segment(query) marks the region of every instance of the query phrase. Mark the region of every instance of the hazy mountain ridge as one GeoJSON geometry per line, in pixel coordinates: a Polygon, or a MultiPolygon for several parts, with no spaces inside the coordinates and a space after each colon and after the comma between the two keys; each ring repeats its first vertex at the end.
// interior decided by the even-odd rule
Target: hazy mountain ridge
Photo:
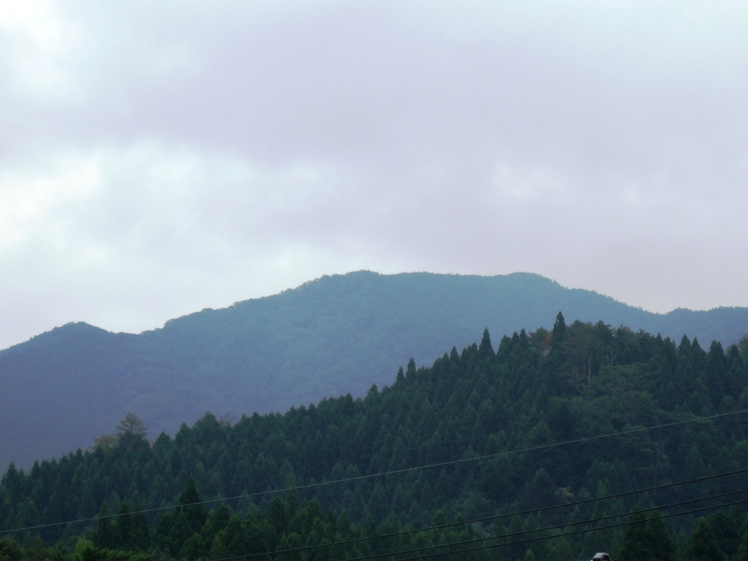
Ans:
{"type": "Polygon", "coordinates": [[[715,338],[727,346],[748,331],[748,308],[721,308],[705,312],[678,310],[665,314],[653,314],[588,290],[568,289],[538,275],[522,273],[490,277],[425,274],[382,275],[363,271],[320,278],[274,296],[244,301],[220,310],[208,309],[166,322],[163,328],[138,334],[115,334],[82,323],[68,324],[0,352],[0,383],[4,390],[0,402],[0,429],[11,436],[0,450],[0,466],[14,460],[24,467],[36,458],[55,456],[79,446],[87,447],[95,435],[110,431],[122,414],[132,411],[143,417],[154,438],[161,429],[173,433],[182,422],[191,422],[206,411],[242,413],[284,411],[289,407],[343,394],[363,395],[372,384],[392,384],[397,368],[413,357],[418,364],[430,363],[453,345],[459,349],[477,340],[485,326],[496,338],[522,328],[550,327],[549,323],[560,309],[569,320],[598,321],[659,333],[679,341],[685,333],[707,345],[715,338]]]}

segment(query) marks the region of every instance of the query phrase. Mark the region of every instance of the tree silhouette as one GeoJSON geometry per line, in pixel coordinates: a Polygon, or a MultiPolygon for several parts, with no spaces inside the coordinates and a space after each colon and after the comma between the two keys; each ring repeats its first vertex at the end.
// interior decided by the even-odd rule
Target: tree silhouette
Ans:
{"type": "Polygon", "coordinates": [[[120,437],[126,434],[136,436],[141,438],[145,438],[147,434],[147,430],[142,420],[132,412],[126,414],[124,418],[118,423],[117,429],[117,433],[120,437]]]}

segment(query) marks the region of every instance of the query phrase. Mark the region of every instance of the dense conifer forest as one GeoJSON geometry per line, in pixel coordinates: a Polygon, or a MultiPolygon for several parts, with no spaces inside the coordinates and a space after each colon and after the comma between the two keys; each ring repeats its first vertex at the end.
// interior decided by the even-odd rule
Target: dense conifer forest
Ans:
{"type": "Polygon", "coordinates": [[[568,326],[560,313],[551,332],[543,329],[502,338],[495,351],[487,329],[480,343],[446,353],[430,367],[417,368],[412,359],[390,387],[372,387],[364,398],[340,397],[276,414],[223,418],[207,413],[191,427],[183,425],[173,438],[163,433],[149,441],[146,426],[132,414],[122,420],[116,434],[100,436],[92,447],[20,471],[12,464],[0,481],[0,561],[55,559],[59,561],[205,559],[443,559],[558,560],[587,559],[597,551],[609,551],[615,561],[658,559],[748,561],[748,520],[744,508],[748,495],[748,375],[741,349],[714,342],[706,349],[686,337],[677,342],[641,331],[576,321],[568,326]]]}

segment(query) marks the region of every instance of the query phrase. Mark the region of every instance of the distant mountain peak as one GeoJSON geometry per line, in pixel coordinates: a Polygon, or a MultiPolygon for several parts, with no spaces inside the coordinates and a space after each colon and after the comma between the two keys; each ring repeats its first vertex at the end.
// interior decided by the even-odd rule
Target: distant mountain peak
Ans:
{"type": "Polygon", "coordinates": [[[111,333],[83,322],[68,323],[0,353],[0,431],[11,436],[0,450],[0,467],[13,459],[23,467],[36,458],[51,457],[80,446],[88,447],[95,436],[111,431],[117,421],[130,411],[142,418],[153,434],[175,431],[181,423],[199,418],[207,410],[250,414],[278,411],[348,393],[362,397],[373,383],[380,387],[393,383],[397,370],[412,358],[419,364],[429,364],[453,347],[460,349],[479,341],[485,327],[495,342],[524,328],[529,333],[540,327],[550,329],[559,310],[570,325],[574,320],[640,329],[679,341],[685,333],[707,345],[715,338],[726,347],[748,332],[748,308],[721,308],[705,312],[678,310],[665,314],[653,314],[589,290],[567,288],[538,274],[523,272],[493,276],[410,273],[387,275],[369,271],[322,277],[275,295],[242,301],[223,309],[207,309],[168,321],[163,327],[138,334],[111,333]]]}

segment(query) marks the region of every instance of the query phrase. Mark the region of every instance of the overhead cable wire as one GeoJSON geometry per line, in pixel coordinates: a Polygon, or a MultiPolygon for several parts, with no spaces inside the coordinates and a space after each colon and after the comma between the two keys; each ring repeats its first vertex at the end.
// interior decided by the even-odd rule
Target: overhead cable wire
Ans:
{"type": "MultiPolygon", "coordinates": [[[[748,472],[748,468],[725,473],[708,476],[652,487],[568,503],[547,506],[504,514],[494,515],[482,518],[425,527],[418,529],[406,530],[373,536],[367,536],[338,541],[333,543],[304,546],[276,551],[275,554],[293,553],[310,550],[390,538],[461,526],[470,525],[512,517],[538,513],[549,510],[574,507],[584,504],[615,499],[620,497],[689,484],[742,473],[748,472]]],[[[697,502],[730,496],[741,493],[748,492],[748,488],[714,496],[695,499],[648,509],[641,511],[646,512],[697,502]]],[[[212,561],[232,561],[238,559],[246,559],[264,555],[259,553],[218,559],[212,561]]],[[[588,523],[623,516],[629,513],[625,513],[572,524],[588,523]]],[[[477,541],[498,538],[496,537],[487,537],[477,541]]],[[[538,529],[529,532],[542,531],[538,529]]],[[[505,534],[502,538],[509,536],[505,534]]]]}
{"type": "MultiPolygon", "coordinates": [[[[421,559],[427,559],[439,555],[460,555],[477,551],[515,545],[568,537],[589,532],[597,532],[627,526],[632,523],[627,521],[598,528],[584,528],[549,536],[539,536],[506,543],[491,544],[468,548],[457,551],[447,551],[401,558],[396,558],[397,561],[417,561],[421,559]]],[[[748,499],[721,505],[717,505],[695,509],[689,511],[670,514],[663,514],[661,518],[671,518],[677,516],[685,516],[689,514],[748,503],[748,499]]],[[[377,558],[371,555],[360,557],[355,557],[345,561],[366,561],[377,558]]],[[[392,552],[385,555],[393,557],[397,556],[400,552],[392,552]]],[[[430,547],[424,547],[414,551],[424,551],[434,548],[430,547]]],[[[436,547],[448,547],[455,544],[444,544],[436,547]]],[[[245,556],[235,558],[235,559],[246,558],[245,556]]],[[[633,522],[636,523],[642,523],[647,521],[633,522]]],[[[484,538],[484,541],[493,538],[484,538]]]]}
{"type": "MultiPolygon", "coordinates": [[[[489,536],[445,544],[439,544],[395,552],[373,554],[357,558],[349,561],[357,561],[372,560],[394,555],[413,553],[426,550],[475,544],[491,540],[497,540],[566,528],[570,526],[586,525],[630,515],[630,513],[619,513],[585,521],[571,522],[567,524],[527,530],[501,536],[489,536]]],[[[718,495],[685,501],[661,507],[652,507],[638,511],[644,513],[658,511],[662,508],[670,508],[687,504],[722,498],[748,492],[747,488],[718,495]]],[[[748,502],[748,497],[739,501],[725,505],[714,505],[685,512],[668,514],[668,516],[678,516],[715,508],[748,502]]],[[[240,556],[218,559],[212,561],[230,561],[255,557],[264,554],[253,554],[249,556],[240,556]]],[[[596,531],[608,528],[608,527],[600,528],[586,528],[582,531],[596,531]]],[[[526,540],[519,540],[508,544],[523,543],[526,540]]],[[[453,552],[441,552],[433,554],[445,554],[453,552]]],[[[282,550],[273,553],[277,554],[286,552],[282,550]]],[[[496,547],[503,544],[491,544],[496,547]]]]}
{"type": "Polygon", "coordinates": [[[222,497],[197,501],[190,503],[164,506],[138,510],[127,513],[115,513],[102,516],[96,516],[42,524],[4,530],[0,530],[0,535],[12,532],[19,532],[94,521],[100,519],[112,519],[127,515],[146,514],[191,506],[225,502],[274,494],[278,494],[358,481],[399,474],[484,460],[517,454],[540,451],[569,445],[578,444],[634,434],[648,431],[677,426],[747,413],[748,408],[741,410],[682,420],[646,427],[638,427],[622,431],[558,442],[539,445],[447,461],[356,476],[338,479],[251,493],[247,493],[229,497],[222,497]]]}
{"type": "MultiPolygon", "coordinates": [[[[483,550],[554,539],[591,532],[608,530],[630,525],[632,521],[628,521],[595,528],[585,528],[559,534],[547,536],[539,536],[506,543],[491,544],[454,551],[441,552],[403,558],[398,558],[397,561],[415,561],[432,557],[439,555],[458,555],[483,550]]],[[[716,505],[700,508],[679,513],[672,513],[662,514],[660,518],[669,518],[688,515],[700,512],[744,504],[748,503],[748,499],[737,501],[721,505],[716,505]]],[[[345,559],[345,561],[367,561],[375,558],[375,556],[361,556],[361,557],[345,559]]],[[[546,531],[562,528],[565,526],[557,526],[544,529],[535,530],[535,532],[546,531]]],[[[423,547],[417,551],[424,551],[434,547],[423,547]]],[[[387,555],[398,556],[398,552],[393,552],[387,555]]],[[[646,520],[635,521],[632,523],[644,523],[646,520]]],[[[443,544],[445,545],[435,547],[446,547],[454,544],[443,544]]],[[[484,541],[493,538],[485,538],[484,541]]]]}

